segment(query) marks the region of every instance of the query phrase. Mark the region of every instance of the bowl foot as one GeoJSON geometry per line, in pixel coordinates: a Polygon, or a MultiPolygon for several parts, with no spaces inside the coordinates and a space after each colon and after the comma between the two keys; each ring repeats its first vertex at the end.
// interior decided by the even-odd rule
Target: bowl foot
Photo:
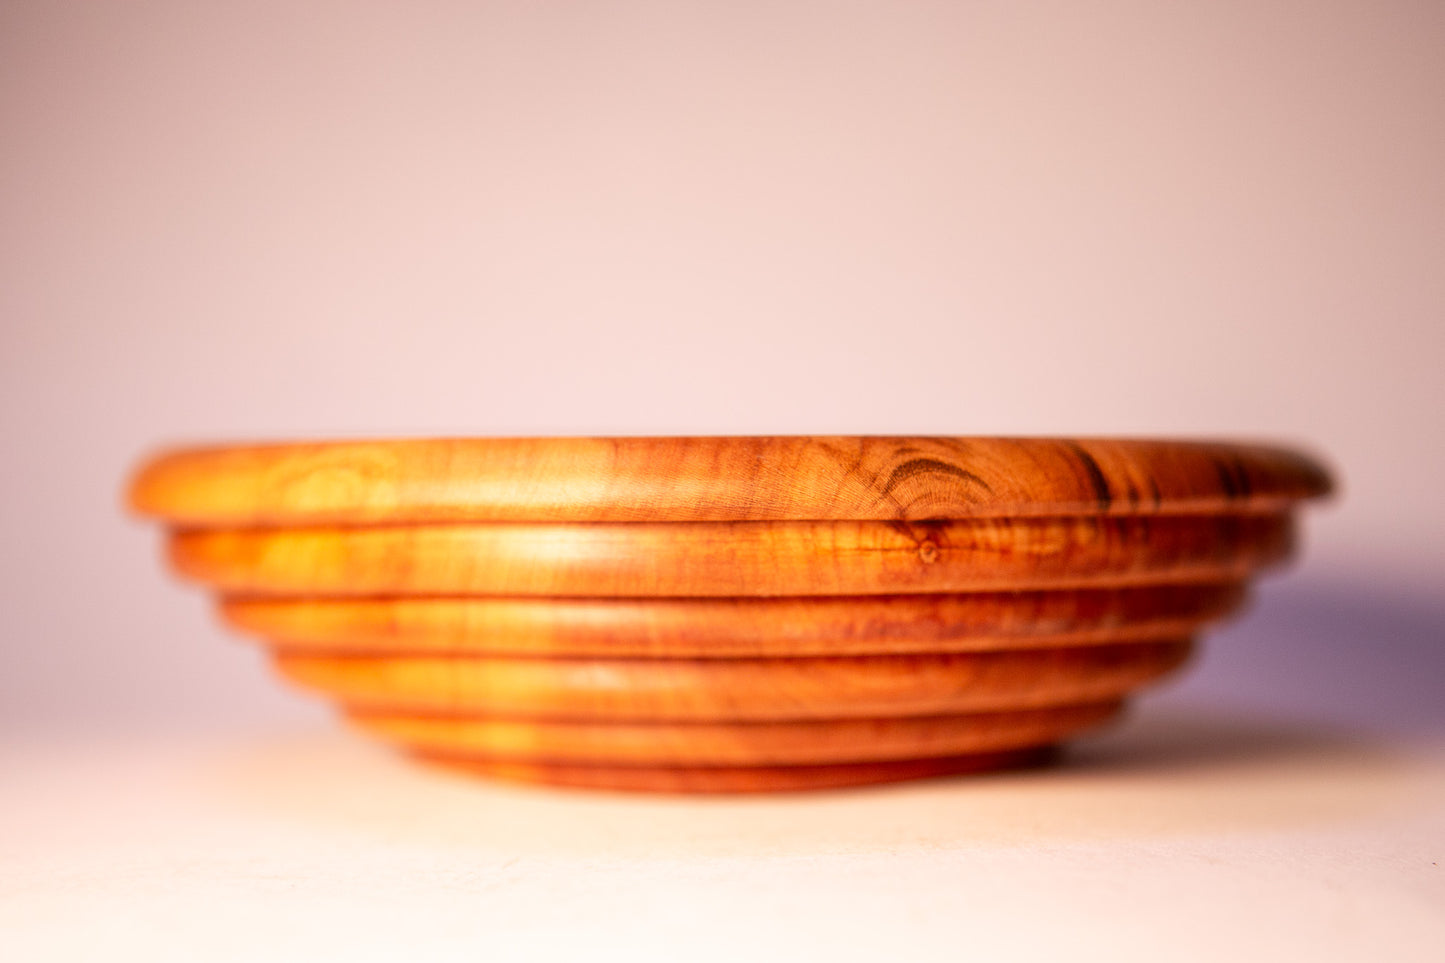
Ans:
{"type": "Polygon", "coordinates": [[[610,766],[500,761],[416,753],[415,758],[430,764],[498,780],[586,789],[668,794],[729,794],[803,791],[849,787],[1038,766],[1054,761],[1059,753],[1055,745],[945,757],[834,765],[690,767],[610,766]]]}

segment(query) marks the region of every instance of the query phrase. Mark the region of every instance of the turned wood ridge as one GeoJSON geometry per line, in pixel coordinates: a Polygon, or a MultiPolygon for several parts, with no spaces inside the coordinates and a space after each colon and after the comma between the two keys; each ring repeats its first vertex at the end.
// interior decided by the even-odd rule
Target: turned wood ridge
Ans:
{"type": "Polygon", "coordinates": [[[340,702],[352,723],[429,761],[497,778],[596,788],[681,792],[792,790],[905,779],[1040,762],[1063,739],[1116,717],[1129,693],[1166,675],[1187,660],[1196,632],[1239,607],[1256,572],[1287,559],[1295,545],[1294,505],[1331,489],[1323,468],[1286,449],[1224,443],[1088,439],[766,437],[758,438],[465,439],[238,446],[171,451],[144,465],[130,488],[131,507],[170,526],[169,557],[177,572],[217,590],[224,619],[269,646],[283,676],[340,702]]]}

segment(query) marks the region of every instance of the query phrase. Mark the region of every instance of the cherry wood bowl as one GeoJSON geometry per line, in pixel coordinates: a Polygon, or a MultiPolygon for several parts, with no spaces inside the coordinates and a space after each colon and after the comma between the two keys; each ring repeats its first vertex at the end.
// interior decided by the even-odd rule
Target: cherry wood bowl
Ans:
{"type": "Polygon", "coordinates": [[[336,700],[353,724],[426,760],[493,777],[595,788],[680,792],[794,791],[1037,763],[1066,738],[1118,716],[1128,696],[1184,664],[1200,629],[1238,609],[1255,574],[1290,557],[1295,545],[1295,505],[1329,493],[1328,474],[1309,458],[1283,449],[1226,443],[1095,439],[784,437],[776,438],[461,439],[194,448],[165,453],[143,465],[129,489],[132,508],[169,526],[168,554],[175,571],[216,591],[224,620],[267,645],[284,677],[336,700]]]}

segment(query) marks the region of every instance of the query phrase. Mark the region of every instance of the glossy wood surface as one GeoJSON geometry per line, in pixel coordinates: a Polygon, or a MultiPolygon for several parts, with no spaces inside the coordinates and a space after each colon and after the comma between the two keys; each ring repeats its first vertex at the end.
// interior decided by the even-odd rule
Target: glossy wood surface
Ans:
{"type": "Polygon", "coordinates": [[[372,734],[419,752],[460,758],[611,765],[692,766],[740,765],[754,766],[844,763],[961,755],[1049,744],[1111,720],[1123,705],[1117,701],[1039,709],[959,715],[746,723],[610,723],[354,713],[350,720],[372,734]]]}
{"type": "Polygon", "coordinates": [[[1001,770],[1039,765],[1054,759],[1054,747],[1042,746],[1017,750],[950,757],[939,757],[851,764],[768,766],[622,766],[482,760],[415,753],[419,760],[450,769],[499,780],[582,789],[653,793],[712,794],[814,791],[1001,770]]]}
{"type": "Polygon", "coordinates": [[[553,656],[751,657],[969,651],[1054,647],[1191,636],[1204,623],[1226,615],[1242,601],[1245,590],[1240,583],[1203,583],[1109,589],[928,595],[764,598],[492,598],[226,599],[221,613],[236,628],[272,641],[289,651],[341,654],[509,654],[553,656]]]}
{"type": "Polygon", "coordinates": [[[171,538],[171,561],[178,572],[232,594],[315,596],[445,595],[572,596],[767,596],[925,593],[1180,581],[1237,581],[1262,566],[1286,557],[1292,548],[1292,525],[1287,515],[984,519],[928,523],[825,522],[544,525],[519,523],[346,529],[182,531],[171,538]]]}
{"type": "Polygon", "coordinates": [[[144,465],[130,488],[133,509],[189,528],[471,521],[597,522],[616,521],[912,520],[1073,514],[1208,513],[1279,510],[1292,501],[1326,493],[1331,483],[1320,465],[1291,451],[1252,445],[1110,439],[822,437],[465,439],[355,442],[186,449],[165,454],[144,465]]]}
{"type": "Polygon", "coordinates": [[[854,718],[877,716],[946,714],[1051,707],[1112,700],[1177,668],[1189,656],[1190,642],[1179,640],[990,653],[778,659],[571,659],[319,656],[277,652],[276,663],[283,675],[299,685],[325,692],[347,707],[359,711],[601,721],[732,721],[854,718]]]}
{"type": "Polygon", "coordinates": [[[1133,440],[799,437],[789,438],[478,439],[265,446],[177,451],[144,465],[129,491],[133,508],[166,521],[173,569],[217,591],[225,620],[264,641],[283,677],[334,700],[358,727],[425,760],[501,779],[664,793],[809,790],[1035,763],[1059,743],[1118,714],[1125,698],[1184,664],[1198,630],[1241,604],[1249,578],[1292,553],[1295,503],[1329,491],[1327,474],[1303,455],[1257,446],[1133,440]]]}

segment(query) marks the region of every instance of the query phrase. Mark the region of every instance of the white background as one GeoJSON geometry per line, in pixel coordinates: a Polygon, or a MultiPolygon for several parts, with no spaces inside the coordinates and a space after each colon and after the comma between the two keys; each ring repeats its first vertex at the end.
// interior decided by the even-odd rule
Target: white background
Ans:
{"type": "Polygon", "coordinates": [[[1394,743],[1445,734],[1445,499],[1445,378],[1445,6],[1426,0],[1045,3],[921,2],[9,2],[0,2],[0,738],[0,932],[22,955],[315,958],[351,939],[350,956],[630,953],[630,958],[785,956],[956,958],[961,939],[990,958],[1252,957],[1427,958],[1441,945],[1440,777],[1402,774],[1394,743]],[[1244,620],[1213,636],[1188,681],[1147,701],[1139,722],[1091,766],[954,786],[731,805],[601,800],[440,781],[335,734],[321,710],[271,681],[257,651],[225,637],[199,595],[163,574],[155,532],[123,515],[125,477],[144,454],[168,442],[435,434],[822,433],[1209,435],[1295,441],[1336,466],[1342,495],[1306,519],[1305,557],[1244,620]]]}

